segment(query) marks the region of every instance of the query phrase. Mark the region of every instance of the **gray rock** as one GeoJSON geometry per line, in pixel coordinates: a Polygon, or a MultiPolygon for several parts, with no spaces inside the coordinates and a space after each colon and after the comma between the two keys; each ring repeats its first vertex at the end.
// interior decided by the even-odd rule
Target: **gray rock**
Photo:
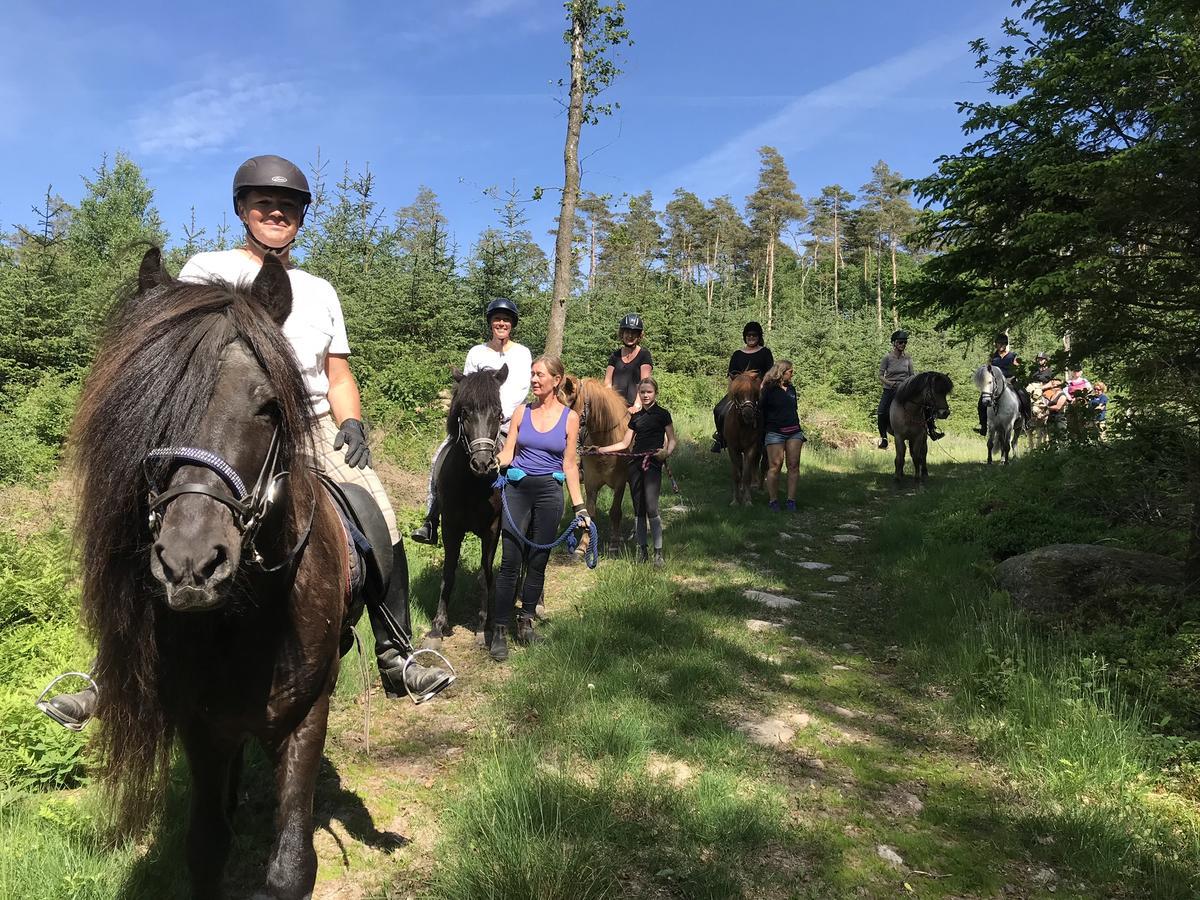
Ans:
{"type": "Polygon", "coordinates": [[[877,845],[876,852],[879,857],[895,867],[900,868],[904,867],[904,861],[894,849],[886,845],[877,845]]]}
{"type": "Polygon", "coordinates": [[[760,633],[767,632],[776,629],[781,629],[784,625],[777,623],[755,619],[747,619],[745,624],[749,631],[760,633]]]}
{"type": "Polygon", "coordinates": [[[849,576],[843,575],[836,574],[827,576],[827,581],[833,583],[845,583],[851,580],[849,576]]]}
{"type": "Polygon", "coordinates": [[[788,597],[751,589],[746,589],[743,593],[746,598],[752,600],[770,608],[779,609],[786,609],[802,605],[799,601],[788,597]]]}
{"type": "Polygon", "coordinates": [[[844,533],[840,533],[833,535],[832,540],[837,543],[852,543],[861,541],[862,537],[856,534],[844,533]]]}
{"type": "Polygon", "coordinates": [[[1000,586],[1007,590],[1016,606],[1034,613],[1053,614],[1062,613],[1099,594],[1135,586],[1165,590],[1179,589],[1183,583],[1183,564],[1177,560],[1154,554],[1089,544],[1057,544],[1044,547],[1004,560],[997,566],[996,573],[1000,586]]]}
{"type": "Polygon", "coordinates": [[[799,567],[804,569],[817,571],[832,568],[832,565],[826,563],[811,561],[798,562],[799,567]]]}

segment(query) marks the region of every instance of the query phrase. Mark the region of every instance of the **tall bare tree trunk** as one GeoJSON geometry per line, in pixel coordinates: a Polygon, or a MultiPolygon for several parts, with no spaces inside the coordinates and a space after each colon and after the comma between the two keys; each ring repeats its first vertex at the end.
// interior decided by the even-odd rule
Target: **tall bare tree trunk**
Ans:
{"type": "Polygon", "coordinates": [[[834,208],[833,259],[833,294],[835,313],[840,314],[839,291],[839,269],[841,265],[840,239],[839,232],[839,205],[835,199],[834,208]]]}
{"type": "Polygon", "coordinates": [[[876,255],[876,289],[877,311],[877,331],[883,332],[882,301],[882,247],[880,247],[881,252],[876,255]]]}
{"type": "Polygon", "coordinates": [[[594,289],[595,283],[596,259],[596,226],[594,220],[590,222],[589,235],[589,263],[588,286],[589,292],[594,289]]]}
{"type": "Polygon", "coordinates": [[[773,282],[776,239],[772,238],[768,243],[767,256],[766,299],[766,315],[767,319],[766,328],[767,333],[771,331],[773,326],[773,282]]]}
{"type": "Polygon", "coordinates": [[[571,72],[566,139],[564,149],[564,184],[556,237],[553,291],[545,349],[548,355],[561,356],[564,336],[567,304],[573,279],[571,246],[576,204],[578,199],[580,184],[578,150],[583,118],[584,88],[584,25],[577,16],[572,20],[571,72]]]}

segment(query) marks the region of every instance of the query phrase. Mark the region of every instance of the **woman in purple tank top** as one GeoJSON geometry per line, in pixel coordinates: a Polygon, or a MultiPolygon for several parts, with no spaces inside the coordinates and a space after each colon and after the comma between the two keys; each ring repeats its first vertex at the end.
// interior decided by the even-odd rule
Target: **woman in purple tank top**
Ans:
{"type": "Polygon", "coordinates": [[[567,485],[576,515],[587,516],[581,490],[577,457],[579,416],[564,404],[561,386],[566,373],[560,360],[553,356],[543,356],[532,362],[531,389],[536,401],[515,409],[506,442],[499,456],[500,467],[509,466],[505,493],[512,524],[508,517],[502,518],[502,562],[495,582],[491,634],[487,637],[490,655],[500,662],[508,657],[508,635],[516,601],[516,586],[522,563],[527,567],[514,636],[524,646],[542,640],[533,627],[536,605],[542,593],[549,550],[533,550],[526,541],[546,545],[555,539],[563,510],[562,483],[567,485]]]}

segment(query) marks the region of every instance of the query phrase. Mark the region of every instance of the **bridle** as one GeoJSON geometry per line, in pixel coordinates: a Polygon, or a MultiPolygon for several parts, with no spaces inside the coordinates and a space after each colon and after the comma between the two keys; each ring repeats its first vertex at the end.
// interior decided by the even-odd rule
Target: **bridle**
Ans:
{"type": "Polygon", "coordinates": [[[458,433],[457,442],[463,446],[469,457],[480,452],[491,452],[493,460],[493,469],[498,469],[498,452],[500,448],[499,436],[500,432],[499,424],[493,437],[484,437],[472,439],[468,439],[463,418],[460,414],[457,419],[458,427],[458,433]]]}
{"type": "Polygon", "coordinates": [[[759,403],[757,398],[745,400],[737,400],[731,398],[731,405],[740,413],[747,409],[752,409],[757,414],[759,403]]]}
{"type": "Polygon", "coordinates": [[[986,390],[981,392],[981,398],[984,403],[998,403],[1000,398],[1008,389],[1007,379],[1003,376],[1003,372],[995,366],[989,365],[987,368],[992,381],[992,391],[986,390]],[[999,382],[999,389],[995,388],[999,382]]]}
{"type": "Polygon", "coordinates": [[[190,447],[168,447],[152,449],[143,460],[142,465],[149,486],[148,501],[149,518],[148,523],[152,537],[157,540],[161,530],[165,508],[171,501],[184,494],[196,494],[209,497],[229,509],[241,538],[244,556],[263,572],[276,572],[289,565],[307,543],[315,515],[316,497],[314,493],[308,523],[296,544],[277,565],[267,566],[255,543],[261,525],[277,501],[282,484],[290,475],[289,471],[280,469],[280,430],[278,425],[273,432],[270,445],[252,490],[248,491],[244,482],[233,466],[218,454],[208,450],[190,447]],[[160,490],[161,479],[182,465],[198,466],[217,474],[229,492],[223,491],[216,486],[197,482],[188,482],[160,490]]]}

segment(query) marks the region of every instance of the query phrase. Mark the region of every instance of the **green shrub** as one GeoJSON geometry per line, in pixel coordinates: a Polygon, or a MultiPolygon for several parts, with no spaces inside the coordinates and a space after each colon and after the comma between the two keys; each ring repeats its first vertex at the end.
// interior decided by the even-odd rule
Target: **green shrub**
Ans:
{"type": "Polygon", "coordinates": [[[0,482],[12,482],[37,479],[52,472],[60,460],[80,393],[81,381],[78,373],[47,373],[31,390],[14,390],[0,402],[0,482]]]}

